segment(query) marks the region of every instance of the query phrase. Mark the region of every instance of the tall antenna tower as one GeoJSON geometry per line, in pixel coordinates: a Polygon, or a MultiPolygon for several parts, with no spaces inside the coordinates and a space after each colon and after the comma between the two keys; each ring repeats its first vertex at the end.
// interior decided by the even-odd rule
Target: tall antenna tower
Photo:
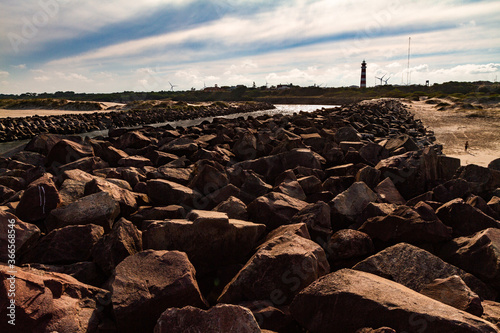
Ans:
{"type": "Polygon", "coordinates": [[[409,85],[409,81],[410,67],[409,69],[410,63],[410,49],[411,37],[409,37],[408,50],[408,55],[407,72],[407,85],[409,85]]]}

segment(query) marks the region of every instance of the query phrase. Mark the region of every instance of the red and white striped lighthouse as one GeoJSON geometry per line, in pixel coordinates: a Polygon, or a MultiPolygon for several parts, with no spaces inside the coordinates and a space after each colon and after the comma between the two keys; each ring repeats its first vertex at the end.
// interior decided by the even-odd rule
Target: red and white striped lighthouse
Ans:
{"type": "Polygon", "coordinates": [[[366,88],[366,63],[364,59],[361,65],[361,77],[360,88],[366,88]]]}

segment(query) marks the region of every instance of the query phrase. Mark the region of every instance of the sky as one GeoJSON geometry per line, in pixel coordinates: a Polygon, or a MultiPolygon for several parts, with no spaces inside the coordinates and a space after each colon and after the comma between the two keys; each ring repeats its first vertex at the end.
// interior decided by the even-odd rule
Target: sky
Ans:
{"type": "Polygon", "coordinates": [[[0,93],[9,94],[53,92],[57,91],[96,92],[146,91],[202,89],[216,84],[258,86],[284,84],[330,87],[359,85],[362,60],[367,61],[367,83],[369,87],[381,83],[376,77],[384,77],[388,84],[424,84],[428,79],[431,84],[452,81],[495,81],[500,71],[500,1],[475,0],[170,0],[3,0],[0,4],[0,93]],[[408,66],[408,49],[410,45],[410,60],[408,66]]]}

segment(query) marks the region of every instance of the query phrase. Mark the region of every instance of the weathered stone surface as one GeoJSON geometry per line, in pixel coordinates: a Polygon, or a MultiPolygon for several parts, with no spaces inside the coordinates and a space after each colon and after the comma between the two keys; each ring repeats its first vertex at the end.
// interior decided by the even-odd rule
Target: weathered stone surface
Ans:
{"type": "Polygon", "coordinates": [[[160,179],[147,181],[148,195],[153,202],[158,205],[185,204],[193,206],[200,197],[200,194],[196,191],[190,188],[174,182],[166,180],[160,179]]]}
{"type": "Polygon", "coordinates": [[[151,166],[154,164],[148,158],[141,156],[133,155],[135,156],[129,156],[121,158],[117,163],[119,166],[128,167],[132,167],[141,168],[145,166],[151,166]]]}
{"type": "Polygon", "coordinates": [[[349,126],[345,127],[342,127],[338,129],[335,133],[335,137],[334,138],[336,143],[338,144],[343,141],[357,142],[361,141],[360,140],[358,133],[353,127],[349,126]]]}
{"type": "Polygon", "coordinates": [[[364,182],[356,182],[345,191],[338,195],[329,203],[333,214],[339,215],[349,220],[354,221],[356,217],[360,214],[369,203],[377,200],[377,196],[364,182]]]}
{"type": "Polygon", "coordinates": [[[148,225],[143,233],[144,248],[159,250],[177,250],[186,252],[190,260],[199,272],[204,272],[210,271],[222,266],[237,263],[250,253],[265,230],[265,225],[245,221],[228,219],[225,213],[205,211],[192,211],[188,216],[188,220],[176,220],[156,221],[148,225]]]}
{"type": "Polygon", "coordinates": [[[406,201],[401,195],[390,178],[387,177],[374,188],[375,193],[376,192],[383,202],[401,205],[405,205],[406,201]]]}
{"type": "Polygon", "coordinates": [[[475,275],[500,291],[500,229],[494,228],[489,228],[467,237],[455,238],[445,245],[441,251],[440,256],[445,260],[475,275]]]}
{"type": "Polygon", "coordinates": [[[389,177],[403,197],[407,199],[422,193],[425,188],[424,182],[417,182],[420,166],[420,157],[418,153],[413,151],[403,154],[394,156],[381,160],[375,167],[376,169],[381,171],[381,178],[389,177]]]}
{"type": "Polygon", "coordinates": [[[261,223],[266,225],[268,229],[274,229],[283,224],[290,224],[293,216],[302,209],[308,206],[306,202],[296,199],[281,193],[271,192],[254,200],[248,207],[248,212],[251,220],[257,223],[261,223]]]}
{"type": "Polygon", "coordinates": [[[114,224],[111,232],[105,235],[96,243],[92,249],[92,256],[94,260],[107,275],[111,275],[114,269],[122,260],[143,250],[142,243],[142,233],[129,221],[123,218],[114,224]]]}
{"type": "Polygon", "coordinates": [[[294,180],[286,180],[281,183],[273,189],[276,192],[282,193],[293,198],[300,200],[306,200],[306,195],[303,190],[303,189],[297,180],[296,179],[294,180]]]}
{"type": "Polygon", "coordinates": [[[0,323],[0,331],[5,332],[60,332],[93,333],[99,332],[98,326],[103,322],[105,306],[111,295],[108,291],[84,284],[65,274],[49,272],[44,272],[28,268],[14,267],[16,288],[15,297],[15,326],[9,324],[9,313],[8,306],[11,271],[8,265],[0,263],[0,275],[3,282],[0,286],[0,298],[2,304],[0,314],[3,319],[0,323]]]}
{"type": "Polygon", "coordinates": [[[494,324],[500,329],[500,303],[495,302],[487,300],[486,300],[481,303],[483,304],[482,305],[484,310],[482,317],[484,319],[494,324]]]}
{"type": "Polygon", "coordinates": [[[500,158],[498,158],[492,161],[488,164],[488,168],[491,169],[495,170],[500,171],[500,158]]]}
{"type": "Polygon", "coordinates": [[[380,327],[386,325],[392,327],[398,332],[419,332],[423,329],[433,332],[482,332],[497,332],[496,328],[489,323],[477,317],[422,295],[402,285],[372,274],[348,269],[343,269],[336,272],[329,274],[315,282],[305,289],[296,297],[291,305],[291,312],[295,319],[311,332],[352,332],[365,327],[380,327]],[[351,314],[354,308],[357,315],[351,314]],[[417,318],[423,319],[417,322],[417,318]]]}
{"type": "Polygon", "coordinates": [[[384,147],[386,149],[390,151],[396,151],[397,149],[404,148],[406,152],[407,151],[416,151],[419,149],[413,138],[407,135],[400,135],[400,136],[388,140],[384,147]]]}
{"type": "Polygon", "coordinates": [[[191,180],[188,186],[204,195],[207,195],[229,184],[229,180],[222,166],[216,162],[210,161],[201,161],[206,163],[201,163],[196,167],[191,180]]]}
{"type": "Polygon", "coordinates": [[[234,196],[230,196],[228,199],[218,204],[214,209],[215,211],[227,213],[228,217],[232,219],[247,220],[248,216],[247,207],[244,202],[234,196]]]}
{"type": "Polygon", "coordinates": [[[4,202],[8,200],[10,198],[15,195],[16,191],[13,190],[6,186],[2,185],[0,185],[0,202],[4,202]]]}
{"type": "Polygon", "coordinates": [[[88,224],[83,226],[79,225],[73,225],[53,230],[45,236],[30,250],[26,254],[23,258],[23,263],[69,264],[85,261],[90,261],[92,248],[104,234],[104,229],[100,226],[92,224],[88,224]]]}
{"type": "Polygon", "coordinates": [[[18,217],[10,213],[0,210],[0,261],[6,263],[10,260],[19,261],[21,255],[31,248],[37,241],[41,234],[39,228],[35,225],[21,221],[18,217]]]}
{"type": "Polygon", "coordinates": [[[453,275],[457,275],[461,277],[468,286],[476,293],[484,299],[495,299],[496,293],[485,285],[481,280],[457,267],[445,262],[438,257],[424,250],[412,245],[404,243],[401,243],[390,247],[362,261],[353,267],[353,269],[360,270],[378,275],[392,280],[416,291],[420,290],[426,285],[438,278],[446,278],[453,275]]]}
{"type": "Polygon", "coordinates": [[[336,232],[332,235],[328,242],[326,250],[329,262],[332,267],[352,259],[360,259],[374,252],[374,248],[372,240],[368,234],[356,230],[348,229],[344,229],[336,232]]]}
{"type": "Polygon", "coordinates": [[[58,166],[57,169],[54,169],[56,172],[61,173],[68,170],[78,169],[87,172],[92,172],[99,169],[106,168],[110,165],[100,158],[95,156],[90,157],[85,157],[69,163],[62,165],[58,166]]]}
{"type": "Polygon", "coordinates": [[[250,132],[246,132],[235,142],[232,148],[232,151],[236,156],[239,160],[251,160],[257,158],[257,140],[255,136],[250,132]]]}
{"type": "Polygon", "coordinates": [[[67,139],[62,139],[53,146],[47,156],[47,165],[54,167],[58,167],[78,160],[85,157],[90,157],[94,156],[94,151],[92,147],[93,146],[81,144],[67,139]]]}
{"type": "Polygon", "coordinates": [[[2,185],[12,189],[15,191],[20,191],[25,189],[26,187],[26,183],[25,179],[21,177],[11,176],[6,175],[4,176],[0,176],[0,185],[2,185]]]}
{"type": "Polygon", "coordinates": [[[76,201],[84,196],[85,188],[85,182],[71,179],[67,179],[63,181],[63,182],[60,188],[59,193],[61,200],[61,206],[65,206],[76,201]]]}
{"type": "Polygon", "coordinates": [[[487,203],[488,207],[489,207],[493,210],[498,214],[500,215],[500,197],[496,196],[493,196],[489,202],[487,203]]]}
{"type": "Polygon", "coordinates": [[[169,308],[174,307],[180,308],[188,305],[205,308],[206,304],[199,290],[195,277],[196,271],[184,253],[176,251],[160,251],[146,250],[126,258],[117,266],[110,282],[112,295],[113,312],[117,322],[117,327],[120,332],[151,332],[162,312],[169,308]]]}
{"type": "Polygon", "coordinates": [[[387,216],[379,216],[368,219],[359,229],[359,230],[368,234],[374,239],[378,239],[387,242],[391,241],[398,242],[406,242],[415,244],[422,243],[437,243],[446,241],[452,239],[452,229],[441,222],[437,217],[428,219],[426,216],[422,216],[416,211],[406,206],[400,206],[387,216]]]}
{"type": "Polygon", "coordinates": [[[190,306],[183,307],[182,309],[176,308],[169,308],[162,313],[154,329],[154,333],[181,333],[193,331],[198,332],[251,333],[261,333],[260,328],[252,313],[249,309],[237,305],[223,304],[219,304],[208,310],[203,310],[190,306]]]}
{"type": "Polygon", "coordinates": [[[268,300],[266,301],[255,301],[241,302],[240,305],[250,310],[253,314],[262,331],[260,332],[277,332],[298,333],[302,332],[302,330],[289,313],[287,306],[281,307],[268,300]]]}
{"type": "Polygon", "coordinates": [[[74,278],[83,283],[98,287],[101,287],[104,283],[106,281],[107,277],[98,266],[94,262],[84,261],[66,265],[49,265],[45,264],[33,263],[23,265],[23,267],[27,267],[32,268],[43,271],[50,272],[66,274],[74,278]]]}
{"type": "Polygon", "coordinates": [[[429,297],[458,309],[472,314],[476,316],[481,317],[483,310],[479,296],[472,291],[458,275],[454,275],[447,278],[441,279],[437,279],[424,287],[420,292],[422,294],[429,297]]]}
{"type": "Polygon", "coordinates": [[[111,230],[113,224],[115,219],[120,213],[120,205],[115,201],[111,195],[106,192],[100,192],[86,196],[66,206],[52,210],[45,222],[46,227],[49,231],[55,229],[71,225],[80,225],[93,224],[102,226],[107,231],[111,230]]]}
{"type": "Polygon", "coordinates": [[[317,177],[313,175],[309,176],[302,177],[298,179],[297,180],[302,188],[306,194],[307,195],[320,192],[323,190],[321,180],[317,177]]]}
{"type": "Polygon", "coordinates": [[[497,220],[499,220],[500,217],[495,210],[492,209],[482,197],[474,195],[472,195],[467,199],[466,203],[470,205],[475,208],[479,209],[480,210],[487,215],[497,220]]]}
{"type": "Polygon", "coordinates": [[[218,300],[219,302],[235,304],[242,301],[257,300],[270,300],[277,304],[288,304],[298,292],[321,276],[329,272],[329,266],[323,249],[313,242],[298,235],[286,233],[280,236],[272,238],[260,246],[258,250],[225,288],[218,300]]]}
{"type": "Polygon", "coordinates": [[[124,216],[128,216],[138,210],[138,204],[134,193],[115,184],[103,179],[97,178],[86,184],[85,189],[85,194],[88,195],[97,193],[101,192],[105,192],[109,194],[119,204],[120,208],[120,213],[124,216]]]}
{"type": "Polygon", "coordinates": [[[381,172],[371,166],[365,166],[357,172],[355,180],[357,181],[355,182],[364,182],[369,188],[374,189],[376,185],[380,182],[380,178],[381,172]]]}
{"type": "Polygon", "coordinates": [[[381,327],[376,329],[370,328],[363,328],[356,331],[356,333],[397,333],[394,329],[387,327],[381,327]]]}
{"type": "Polygon", "coordinates": [[[120,136],[117,143],[117,148],[121,149],[130,148],[134,148],[139,149],[147,146],[151,144],[151,140],[142,133],[138,131],[132,131],[125,133],[120,136]]]}
{"type": "Polygon", "coordinates": [[[465,180],[470,184],[471,188],[474,193],[481,193],[485,191],[493,190],[500,187],[500,171],[493,169],[480,166],[474,164],[470,164],[461,168],[460,172],[459,177],[465,180]]]}
{"type": "Polygon", "coordinates": [[[164,179],[184,185],[188,185],[191,178],[192,171],[190,168],[170,167],[165,165],[158,168],[158,172],[160,173],[160,178],[164,179]]]}
{"type": "Polygon", "coordinates": [[[272,239],[272,238],[279,237],[285,234],[294,234],[307,239],[311,240],[310,234],[309,234],[307,226],[305,223],[293,223],[295,224],[290,224],[281,226],[275,229],[268,233],[264,241],[265,242],[266,242],[272,239]]]}
{"type": "Polygon", "coordinates": [[[302,209],[294,215],[292,219],[292,223],[305,223],[310,231],[310,233],[316,236],[321,236],[325,239],[328,239],[332,232],[331,223],[331,210],[329,205],[322,201],[317,201],[319,202],[309,204],[302,209]]]}
{"type": "Polygon", "coordinates": [[[469,183],[462,179],[458,178],[456,179],[452,179],[444,183],[433,188],[432,192],[433,196],[432,200],[440,202],[445,203],[454,199],[459,198],[463,198],[470,193],[471,189],[469,183]]]}
{"type": "Polygon", "coordinates": [[[453,227],[453,234],[456,236],[467,236],[482,230],[489,228],[500,228],[500,223],[491,217],[485,214],[481,211],[469,205],[462,199],[458,198],[448,202],[437,209],[436,213],[440,220],[447,225],[453,227]]]}
{"type": "Polygon", "coordinates": [[[45,174],[44,176],[31,183],[25,191],[16,210],[16,214],[22,219],[29,222],[34,222],[42,219],[48,216],[50,212],[54,209],[62,202],[58,191],[54,183],[50,174],[45,174]]]}

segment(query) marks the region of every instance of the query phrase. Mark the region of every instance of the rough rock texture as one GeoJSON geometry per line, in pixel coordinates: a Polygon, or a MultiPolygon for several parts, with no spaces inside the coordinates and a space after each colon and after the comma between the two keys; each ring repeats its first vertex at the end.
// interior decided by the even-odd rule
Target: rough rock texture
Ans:
{"type": "Polygon", "coordinates": [[[500,303],[495,302],[487,300],[486,300],[481,303],[483,304],[482,305],[484,310],[482,317],[484,319],[494,324],[500,329],[500,303]]]}
{"type": "Polygon", "coordinates": [[[54,183],[50,174],[45,174],[44,176],[31,183],[24,192],[16,209],[16,214],[23,220],[29,222],[34,222],[46,218],[53,209],[57,208],[61,201],[59,193],[54,183]]]}
{"type": "Polygon", "coordinates": [[[422,295],[402,285],[372,274],[348,269],[343,269],[319,279],[305,289],[296,297],[291,305],[291,312],[295,319],[310,331],[315,332],[354,332],[360,328],[390,326],[398,332],[421,332],[425,330],[432,332],[474,332],[481,333],[490,332],[494,333],[498,330],[491,324],[477,317],[422,295]],[[354,308],[357,315],[351,315],[354,308]]]}
{"type": "Polygon", "coordinates": [[[196,203],[200,196],[197,191],[190,188],[174,182],[166,180],[160,179],[150,180],[147,183],[147,187],[148,195],[153,202],[158,205],[185,204],[192,206],[196,203]]]}
{"type": "Polygon", "coordinates": [[[159,251],[147,250],[126,258],[117,266],[110,283],[112,295],[113,312],[117,322],[117,327],[120,332],[152,332],[157,320],[165,309],[173,307],[183,307],[188,305],[204,308],[206,305],[195,278],[195,270],[184,253],[176,251],[159,251]]]}
{"type": "Polygon", "coordinates": [[[154,329],[154,333],[182,333],[186,332],[227,333],[260,333],[261,331],[259,326],[250,310],[241,306],[225,304],[220,304],[208,310],[202,310],[191,306],[187,306],[182,308],[169,308],[162,313],[154,329]]]}
{"type": "Polygon", "coordinates": [[[27,251],[35,245],[41,234],[39,229],[36,225],[28,223],[22,221],[13,214],[0,210],[0,261],[7,263],[9,259],[12,260],[19,260],[22,254],[27,251]],[[9,235],[14,235],[14,237],[9,237],[9,235]]]}
{"type": "Polygon", "coordinates": [[[445,278],[455,275],[460,276],[469,287],[472,290],[484,299],[494,300],[497,294],[489,288],[482,282],[474,276],[452,265],[445,262],[438,257],[422,249],[404,242],[390,247],[362,261],[354,266],[353,269],[359,270],[375,274],[392,280],[416,291],[420,291],[423,287],[438,278],[445,278]]]}
{"type": "Polygon", "coordinates": [[[354,220],[357,215],[361,214],[363,210],[368,204],[377,200],[377,196],[365,183],[361,182],[356,182],[345,191],[335,197],[330,203],[332,209],[332,213],[342,216],[350,220],[354,220]]]}
{"type": "Polygon", "coordinates": [[[270,300],[277,304],[288,304],[298,292],[321,276],[329,272],[329,266],[324,251],[315,243],[298,235],[286,233],[280,236],[272,238],[260,246],[256,253],[225,288],[218,301],[224,303],[234,303],[251,300],[270,300]]]}
{"type": "Polygon", "coordinates": [[[38,271],[34,269],[24,268],[14,266],[15,274],[15,326],[8,324],[10,310],[6,309],[9,305],[9,290],[12,276],[11,269],[6,265],[0,262],[0,274],[2,282],[0,286],[0,314],[2,318],[0,322],[0,331],[5,332],[65,332],[86,333],[99,332],[98,326],[102,323],[105,317],[104,308],[108,303],[111,295],[108,291],[84,284],[65,274],[38,271]]]}
{"type": "Polygon", "coordinates": [[[344,229],[336,232],[332,235],[328,242],[326,250],[327,256],[331,266],[333,267],[343,263],[349,263],[349,259],[361,259],[365,256],[374,253],[374,248],[372,240],[366,233],[350,229],[344,229]]]}

